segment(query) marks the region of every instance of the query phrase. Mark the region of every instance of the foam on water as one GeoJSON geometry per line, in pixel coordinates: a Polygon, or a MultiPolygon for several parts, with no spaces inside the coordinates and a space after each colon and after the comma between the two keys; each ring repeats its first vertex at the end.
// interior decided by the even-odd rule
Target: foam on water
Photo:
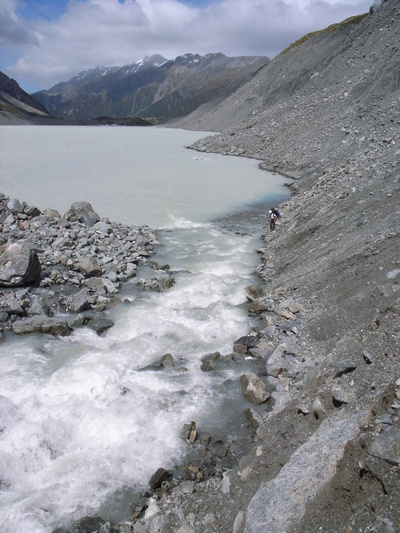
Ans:
{"type": "Polygon", "coordinates": [[[157,259],[160,264],[169,262],[177,282],[171,289],[160,293],[132,294],[130,299],[113,310],[114,327],[102,338],[86,327],[76,330],[68,337],[57,339],[33,335],[28,343],[21,338],[8,345],[2,356],[3,373],[0,379],[4,417],[1,436],[2,454],[0,477],[6,490],[0,495],[0,503],[5,533],[25,530],[47,532],[74,519],[103,510],[113,514],[111,503],[115,495],[127,488],[140,490],[146,487],[149,479],[158,467],[172,467],[187,450],[179,435],[183,424],[195,420],[200,424],[221,424],[223,397],[220,387],[224,380],[235,377],[237,371],[229,367],[217,376],[200,370],[201,356],[219,350],[222,354],[231,353],[233,340],[248,331],[248,321],[245,309],[240,306],[246,300],[244,287],[250,283],[256,261],[254,237],[225,233],[210,224],[192,224],[188,221],[181,224],[181,229],[162,233],[157,259]],[[174,357],[175,369],[160,372],[139,370],[168,352],[174,357]]]}

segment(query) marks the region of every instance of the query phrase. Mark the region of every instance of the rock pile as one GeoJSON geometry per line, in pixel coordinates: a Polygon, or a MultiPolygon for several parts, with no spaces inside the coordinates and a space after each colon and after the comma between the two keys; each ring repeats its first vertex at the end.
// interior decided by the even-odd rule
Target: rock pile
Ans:
{"type": "MultiPolygon", "coordinates": [[[[63,217],[54,208],[41,212],[38,208],[0,194],[0,333],[12,329],[15,333],[46,332],[55,335],[66,335],[72,326],[89,325],[100,334],[113,324],[101,314],[113,299],[123,283],[135,276],[138,267],[152,254],[153,247],[157,241],[155,233],[147,226],[131,227],[101,219],[88,202],[75,202],[63,217]],[[53,316],[59,313],[84,314],[71,323],[53,316]]],[[[162,281],[153,280],[146,283],[153,288],[160,289],[173,282],[166,272],[162,272],[162,281]]],[[[142,286],[147,281],[141,280],[142,286]]]]}

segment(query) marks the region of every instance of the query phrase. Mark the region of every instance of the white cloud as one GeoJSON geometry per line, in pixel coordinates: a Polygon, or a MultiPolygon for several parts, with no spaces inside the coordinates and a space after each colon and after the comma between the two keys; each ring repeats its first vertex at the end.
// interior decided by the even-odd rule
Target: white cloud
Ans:
{"type": "Polygon", "coordinates": [[[0,35],[0,46],[10,45],[14,46],[29,45],[38,45],[36,37],[24,24],[17,14],[17,10],[21,2],[18,0],[2,0],[0,4],[0,26],[1,30],[0,35]]]}
{"type": "Polygon", "coordinates": [[[17,47],[21,57],[8,69],[0,68],[20,82],[36,83],[39,89],[49,87],[59,81],[66,80],[81,71],[96,65],[122,65],[132,63],[148,54],[159,53],[170,59],[187,52],[204,54],[210,52],[222,52],[228,55],[263,55],[273,57],[289,44],[307,32],[319,29],[353,15],[368,11],[371,0],[251,0],[223,0],[201,8],[191,7],[175,0],[126,0],[122,4],[116,0],[70,0],[65,11],[57,20],[36,19],[24,20],[17,15],[18,0],[2,0],[0,15],[6,24],[7,32],[2,34],[3,44],[7,43],[14,55],[17,47]]]}

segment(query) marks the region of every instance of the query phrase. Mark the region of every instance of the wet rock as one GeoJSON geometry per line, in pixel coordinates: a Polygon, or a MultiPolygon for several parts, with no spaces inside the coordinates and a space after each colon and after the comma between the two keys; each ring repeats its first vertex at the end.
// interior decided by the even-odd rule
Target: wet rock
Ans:
{"type": "Polygon", "coordinates": [[[30,285],[39,279],[41,270],[41,265],[38,257],[36,251],[27,244],[22,245],[14,243],[4,245],[0,251],[0,286],[5,287],[16,287],[30,285]]]}
{"type": "Polygon", "coordinates": [[[245,336],[238,339],[234,342],[233,349],[234,352],[240,354],[246,354],[248,353],[250,348],[252,348],[256,346],[258,340],[259,340],[257,336],[245,336]]]}
{"type": "Polygon", "coordinates": [[[103,334],[103,333],[109,329],[114,326],[114,322],[112,320],[105,318],[101,317],[97,317],[87,322],[88,327],[92,329],[99,335],[103,334]]]}
{"type": "Polygon", "coordinates": [[[171,354],[166,354],[162,356],[162,357],[150,364],[145,367],[141,368],[140,371],[146,371],[150,370],[157,371],[163,370],[167,368],[172,368],[174,365],[174,360],[171,354]]]}
{"type": "Polygon", "coordinates": [[[193,421],[189,424],[185,424],[182,429],[181,434],[181,438],[186,441],[189,445],[193,444],[196,439],[197,435],[196,423],[193,421]]]}
{"type": "Polygon", "coordinates": [[[256,299],[250,303],[247,308],[250,315],[251,314],[259,314],[265,311],[272,311],[274,307],[273,306],[273,302],[269,300],[261,299],[256,299]]]}
{"type": "Polygon", "coordinates": [[[153,490],[159,489],[164,481],[167,481],[170,477],[171,479],[171,473],[167,470],[161,467],[152,475],[152,476],[149,481],[150,488],[153,490]]]}
{"type": "Polygon", "coordinates": [[[240,378],[241,391],[245,398],[252,403],[256,404],[260,404],[266,402],[270,397],[270,395],[266,388],[265,384],[253,373],[248,373],[240,378]]]}
{"type": "Polygon", "coordinates": [[[69,334],[70,330],[67,321],[59,318],[38,315],[24,320],[20,320],[15,322],[12,327],[13,331],[17,334],[38,333],[43,333],[50,334],[54,336],[65,336],[69,334]]]}
{"type": "Polygon", "coordinates": [[[202,362],[201,369],[203,372],[207,372],[215,370],[217,361],[220,359],[221,355],[219,352],[213,352],[215,353],[208,354],[202,357],[201,360],[202,362]]]}
{"type": "Polygon", "coordinates": [[[68,211],[64,214],[63,218],[72,221],[78,221],[88,226],[93,226],[100,221],[100,217],[94,210],[90,203],[85,201],[81,201],[73,203],[68,211]]]}
{"type": "Polygon", "coordinates": [[[258,428],[262,422],[262,418],[254,409],[250,408],[249,408],[245,411],[245,416],[251,427],[255,428],[253,429],[258,429],[258,428]]]}
{"type": "Polygon", "coordinates": [[[100,528],[104,525],[105,521],[100,517],[83,517],[76,525],[78,533],[94,533],[98,532],[100,528]]]}
{"type": "Polygon", "coordinates": [[[96,312],[92,310],[86,310],[85,312],[79,313],[73,321],[72,324],[72,328],[76,328],[85,325],[87,325],[90,320],[94,320],[97,316],[96,312]]]}

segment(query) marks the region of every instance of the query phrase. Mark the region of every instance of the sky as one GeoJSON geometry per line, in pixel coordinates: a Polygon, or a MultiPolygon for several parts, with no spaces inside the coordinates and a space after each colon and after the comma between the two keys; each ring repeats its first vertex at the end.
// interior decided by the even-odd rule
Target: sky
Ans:
{"type": "Polygon", "coordinates": [[[324,28],[331,24],[368,11],[374,0],[0,0],[0,71],[15,79],[23,89],[30,93],[42,89],[47,89],[59,82],[68,80],[78,73],[96,66],[122,66],[132,64],[146,56],[159,53],[169,60],[186,53],[203,54],[221,52],[228,56],[266,56],[271,59],[290,44],[307,33],[324,28]]]}

